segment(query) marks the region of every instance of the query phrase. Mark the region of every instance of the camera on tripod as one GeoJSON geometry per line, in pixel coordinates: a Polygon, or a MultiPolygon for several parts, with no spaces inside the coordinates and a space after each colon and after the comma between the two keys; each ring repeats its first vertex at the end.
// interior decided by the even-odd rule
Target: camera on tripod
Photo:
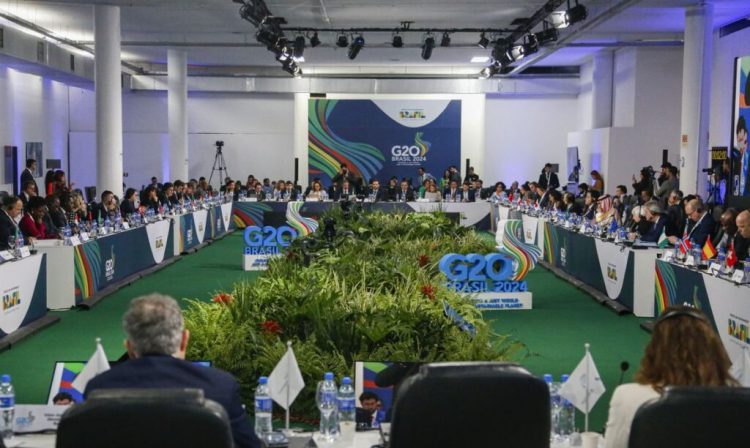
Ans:
{"type": "Polygon", "coordinates": [[[224,142],[222,141],[216,141],[215,144],[217,152],[217,153],[221,153],[222,149],[224,145],[224,142]]]}

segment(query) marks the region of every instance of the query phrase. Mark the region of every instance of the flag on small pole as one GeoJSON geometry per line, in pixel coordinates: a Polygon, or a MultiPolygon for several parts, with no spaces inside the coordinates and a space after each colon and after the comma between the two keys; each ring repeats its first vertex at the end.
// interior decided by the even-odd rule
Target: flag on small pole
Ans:
{"type": "Polygon", "coordinates": [[[670,246],[669,240],[664,230],[663,230],[659,238],[658,243],[658,247],[664,249],[662,248],[666,248],[670,246]]]}
{"type": "Polygon", "coordinates": [[[585,431],[589,432],[589,413],[598,400],[604,393],[606,389],[600,377],[597,369],[589,351],[590,343],[585,343],[585,355],[568,379],[563,385],[560,390],[560,395],[569,401],[585,415],[585,431]]]}
{"type": "Polygon", "coordinates": [[[301,371],[298,364],[292,348],[292,341],[287,341],[287,350],[269,376],[269,383],[270,395],[272,399],[286,410],[286,428],[288,431],[290,424],[290,406],[305,386],[301,371]]]}
{"type": "Polygon", "coordinates": [[[702,251],[704,260],[709,260],[717,256],[717,251],[711,240],[711,239],[710,235],[707,239],[702,251]]]}
{"type": "Polygon", "coordinates": [[[96,338],[96,347],[95,351],[84,367],[72,383],[73,388],[84,394],[87,383],[93,378],[99,374],[109,370],[110,366],[102,346],[100,338],[96,338]]]}

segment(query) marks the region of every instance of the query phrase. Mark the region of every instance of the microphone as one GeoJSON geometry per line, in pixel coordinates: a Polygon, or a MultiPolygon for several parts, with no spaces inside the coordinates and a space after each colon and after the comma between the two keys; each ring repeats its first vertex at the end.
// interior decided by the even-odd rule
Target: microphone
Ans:
{"type": "Polygon", "coordinates": [[[625,372],[629,369],[629,364],[627,361],[623,361],[620,363],[620,367],[621,373],[619,381],[618,386],[622,384],[623,382],[625,372]]]}

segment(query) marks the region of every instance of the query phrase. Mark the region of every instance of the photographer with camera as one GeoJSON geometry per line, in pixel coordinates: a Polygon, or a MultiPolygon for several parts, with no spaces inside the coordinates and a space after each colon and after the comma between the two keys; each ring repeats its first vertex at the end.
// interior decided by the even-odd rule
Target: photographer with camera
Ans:
{"type": "Polygon", "coordinates": [[[333,183],[337,184],[339,191],[343,189],[343,185],[344,181],[348,181],[350,185],[354,187],[357,191],[360,189],[360,178],[350,171],[348,167],[345,163],[340,163],[340,169],[337,173],[332,179],[333,183]]]}

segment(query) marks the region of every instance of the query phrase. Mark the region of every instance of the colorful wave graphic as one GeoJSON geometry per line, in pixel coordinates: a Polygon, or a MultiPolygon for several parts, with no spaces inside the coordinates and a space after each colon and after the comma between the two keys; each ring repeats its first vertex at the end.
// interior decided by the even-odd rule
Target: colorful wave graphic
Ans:
{"type": "Polygon", "coordinates": [[[95,292],[99,290],[99,281],[101,277],[101,257],[99,245],[94,240],[74,247],[74,264],[76,297],[76,302],[90,298],[95,292]]]}
{"type": "Polygon", "coordinates": [[[299,236],[306,236],[316,231],[318,227],[318,223],[315,219],[303,217],[300,212],[303,203],[299,202],[290,202],[288,205],[286,215],[287,223],[298,232],[299,236]]]}
{"type": "Polygon", "coordinates": [[[257,226],[262,227],[264,224],[264,212],[273,210],[270,205],[257,202],[235,202],[232,211],[235,228],[239,229],[243,229],[249,226],[257,226]]]}
{"type": "Polygon", "coordinates": [[[557,237],[557,232],[553,229],[552,224],[547,222],[544,227],[545,238],[544,239],[544,260],[548,263],[552,265],[555,263],[555,250],[559,245],[557,237]]]}
{"type": "Polygon", "coordinates": [[[310,171],[318,170],[333,178],[338,171],[341,163],[346,163],[353,173],[365,179],[370,179],[382,168],[385,158],[379,149],[369,144],[348,141],[340,137],[330,128],[328,119],[338,101],[334,100],[309,100],[308,147],[310,171]]]}
{"type": "Polygon", "coordinates": [[[656,306],[655,315],[657,316],[661,315],[664,311],[677,297],[677,284],[675,274],[672,267],[669,263],[657,261],[656,264],[655,289],[656,306]]]}
{"type": "Polygon", "coordinates": [[[422,132],[418,132],[415,137],[415,145],[421,149],[420,157],[424,157],[429,151],[431,147],[431,142],[422,139],[424,133],[422,132]]]}
{"type": "Polygon", "coordinates": [[[514,261],[514,273],[512,281],[521,281],[530,271],[534,269],[537,261],[541,257],[542,253],[538,246],[526,244],[522,237],[517,236],[522,234],[522,222],[519,220],[509,220],[506,224],[502,245],[499,251],[511,257],[514,261]]]}

